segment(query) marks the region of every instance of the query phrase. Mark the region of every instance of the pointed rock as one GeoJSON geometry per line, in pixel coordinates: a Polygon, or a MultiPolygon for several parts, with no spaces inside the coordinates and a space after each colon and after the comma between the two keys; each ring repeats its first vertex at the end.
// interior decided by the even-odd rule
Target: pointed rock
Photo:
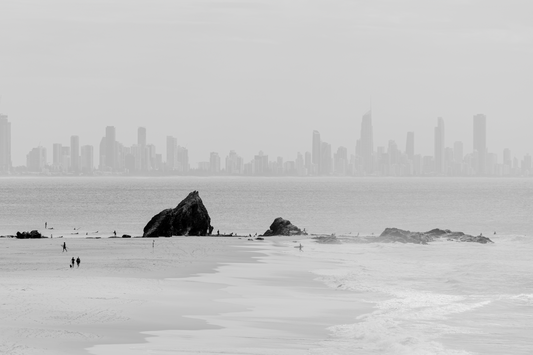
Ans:
{"type": "Polygon", "coordinates": [[[201,236],[210,235],[213,229],[210,223],[210,217],[199,195],[198,191],[193,191],[173,209],[165,209],[153,217],[144,228],[143,232],[143,237],[160,237],[183,236],[201,236]]]}

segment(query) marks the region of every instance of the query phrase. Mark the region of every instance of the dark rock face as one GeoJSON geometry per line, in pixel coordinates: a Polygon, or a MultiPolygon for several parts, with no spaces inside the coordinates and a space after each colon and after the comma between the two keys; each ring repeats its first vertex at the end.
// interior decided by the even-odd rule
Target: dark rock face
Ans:
{"type": "Polygon", "coordinates": [[[211,221],[208,212],[199,196],[198,191],[193,191],[173,209],[165,209],[153,217],[144,228],[143,237],[156,237],[187,236],[201,236],[210,235],[213,229],[210,223],[211,221]]]}
{"type": "Polygon", "coordinates": [[[262,235],[267,236],[282,236],[303,235],[307,235],[307,233],[299,228],[295,226],[288,220],[278,217],[274,221],[271,225],[269,230],[268,230],[262,235]]]}
{"type": "Polygon", "coordinates": [[[17,232],[16,237],[16,238],[21,239],[32,239],[43,238],[43,237],[37,230],[33,230],[30,232],[17,232]]]}
{"type": "Polygon", "coordinates": [[[388,243],[393,242],[409,243],[424,244],[441,239],[445,239],[450,241],[467,242],[474,242],[486,244],[487,243],[493,243],[490,239],[481,235],[479,236],[473,236],[465,234],[462,232],[453,232],[449,230],[434,229],[427,232],[414,232],[393,228],[386,228],[379,237],[373,238],[377,242],[384,242],[388,243]]]}

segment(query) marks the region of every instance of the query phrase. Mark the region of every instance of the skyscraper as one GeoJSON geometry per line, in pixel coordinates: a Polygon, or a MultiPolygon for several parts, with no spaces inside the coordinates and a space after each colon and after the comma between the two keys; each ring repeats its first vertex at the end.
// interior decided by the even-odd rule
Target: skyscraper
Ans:
{"type": "Polygon", "coordinates": [[[478,114],[473,116],[473,146],[474,152],[477,152],[477,162],[476,171],[478,175],[482,175],[486,174],[487,145],[486,138],[486,116],[482,114],[478,114]]]}
{"type": "Polygon", "coordinates": [[[106,168],[110,170],[116,170],[117,166],[117,160],[116,137],[116,132],[114,126],[107,126],[106,129],[105,157],[106,161],[106,168]]]}
{"type": "Polygon", "coordinates": [[[435,127],[434,155],[435,163],[435,172],[438,174],[442,174],[445,172],[444,147],[445,133],[444,120],[439,116],[437,122],[437,127],[435,127]]]}
{"type": "Polygon", "coordinates": [[[372,117],[372,113],[370,109],[362,118],[361,131],[360,145],[361,151],[361,156],[363,164],[363,171],[366,173],[373,173],[373,147],[373,134],[372,117]]]}
{"type": "Polygon", "coordinates": [[[175,167],[176,157],[177,139],[176,138],[171,136],[167,136],[167,141],[166,150],[167,150],[166,157],[166,166],[168,171],[172,171],[175,167]]]}
{"type": "Polygon", "coordinates": [[[317,130],[313,131],[312,148],[312,162],[311,173],[316,174],[320,173],[321,162],[321,141],[320,134],[317,130]]]}
{"type": "Polygon", "coordinates": [[[79,136],[71,136],[70,152],[71,166],[71,170],[74,172],[78,172],[81,170],[80,163],[79,139],[79,136]]]}
{"type": "Polygon", "coordinates": [[[414,154],[414,132],[407,132],[406,145],[406,154],[409,160],[413,160],[414,154]]]}
{"type": "Polygon", "coordinates": [[[80,168],[80,170],[86,173],[90,173],[93,171],[94,167],[94,149],[92,145],[86,145],[81,147],[80,168]]]}
{"type": "Polygon", "coordinates": [[[8,120],[6,115],[0,114],[0,172],[6,172],[10,171],[12,166],[11,155],[11,124],[8,120]]]}
{"type": "Polygon", "coordinates": [[[147,169],[147,161],[146,138],[146,128],[144,127],[139,127],[138,130],[138,138],[137,142],[138,148],[138,153],[136,158],[138,167],[139,167],[140,171],[146,171],[147,169]]]}

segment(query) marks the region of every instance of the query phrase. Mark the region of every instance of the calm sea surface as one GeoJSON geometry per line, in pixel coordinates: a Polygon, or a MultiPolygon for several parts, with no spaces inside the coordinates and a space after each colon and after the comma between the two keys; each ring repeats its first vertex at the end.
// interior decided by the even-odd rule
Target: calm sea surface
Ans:
{"type": "Polygon", "coordinates": [[[85,231],[97,231],[108,234],[112,232],[141,235],[143,228],[151,217],[163,209],[176,206],[190,191],[198,190],[210,214],[215,231],[243,233],[263,233],[275,218],[281,216],[312,233],[380,233],[385,227],[395,227],[418,231],[423,231],[438,227],[461,231],[472,234],[491,234],[495,231],[504,234],[533,235],[533,179],[450,179],[428,178],[423,179],[279,178],[113,178],[0,178],[0,234],[12,234],[20,230],[43,229],[45,222],[56,230],[69,230],[76,228],[85,231]]]}
{"type": "Polygon", "coordinates": [[[53,230],[43,231],[77,238],[85,233],[107,235],[113,232],[141,235],[144,226],[152,216],[163,209],[175,206],[191,191],[198,190],[212,218],[212,225],[222,232],[263,233],[277,216],[281,216],[312,233],[336,233],[342,236],[342,244],[322,245],[307,239],[303,253],[288,247],[286,253],[300,253],[299,257],[337,260],[337,266],[326,270],[313,270],[317,277],[328,286],[351,294],[355,302],[369,302],[375,307],[373,312],[354,319],[353,323],[333,325],[329,329],[331,338],[317,344],[310,354],[437,354],[458,355],[481,354],[533,354],[533,312],[533,179],[395,179],[289,178],[188,178],[0,178],[0,234],[12,234],[19,230],[43,229],[45,220],[53,230]],[[355,244],[349,234],[379,234],[387,226],[422,232],[437,227],[474,234],[482,233],[494,240],[495,244],[436,242],[429,245],[399,244],[355,244]]]}

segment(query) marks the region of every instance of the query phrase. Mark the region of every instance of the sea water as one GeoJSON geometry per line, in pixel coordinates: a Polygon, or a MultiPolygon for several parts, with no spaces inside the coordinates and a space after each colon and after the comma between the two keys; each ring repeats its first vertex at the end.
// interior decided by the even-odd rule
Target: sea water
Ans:
{"type": "Polygon", "coordinates": [[[315,178],[114,178],[0,178],[0,234],[12,234],[19,230],[43,229],[44,222],[54,229],[44,232],[78,230],[126,233],[139,236],[150,218],[161,210],[177,205],[190,191],[198,190],[211,216],[213,227],[225,233],[263,233],[277,216],[281,216],[312,233],[337,233],[342,244],[318,244],[311,240],[304,241],[304,252],[291,248],[286,249],[303,257],[337,261],[337,266],[321,270],[311,270],[319,281],[339,292],[347,293],[356,302],[370,303],[374,310],[346,324],[333,324],[328,330],[329,337],[317,341],[310,354],[533,354],[533,236],[532,203],[533,179],[447,179],[433,178],[415,179],[315,178]],[[495,244],[462,243],[447,241],[434,242],[427,245],[403,244],[357,244],[357,232],[364,235],[379,234],[385,227],[395,227],[417,231],[442,228],[474,234],[482,233],[493,240],[495,244]]]}
{"type": "Polygon", "coordinates": [[[457,355],[476,354],[533,354],[533,261],[533,239],[527,236],[497,235],[491,237],[495,244],[462,243],[447,241],[435,242],[428,245],[394,243],[388,244],[361,244],[347,238],[341,238],[342,244],[326,244],[306,243],[301,257],[339,260],[340,265],[336,268],[313,271],[319,280],[340,292],[350,293],[355,302],[366,302],[374,306],[374,311],[354,319],[353,323],[332,325],[329,329],[331,338],[321,343],[315,354],[443,354],[457,355]]]}
{"type": "Polygon", "coordinates": [[[44,228],[44,222],[56,230],[69,230],[78,229],[110,234],[114,231],[121,234],[141,235],[144,227],[152,216],[164,209],[174,207],[193,190],[198,190],[209,212],[213,227],[223,233],[262,234],[276,217],[283,217],[311,233],[364,234],[380,234],[387,226],[417,231],[444,228],[472,234],[488,234],[533,235],[533,221],[530,217],[533,210],[533,179],[429,178],[302,178],[180,177],[158,178],[88,177],[73,178],[51,177],[47,178],[0,178],[0,235],[13,234],[18,231],[44,228]]]}

